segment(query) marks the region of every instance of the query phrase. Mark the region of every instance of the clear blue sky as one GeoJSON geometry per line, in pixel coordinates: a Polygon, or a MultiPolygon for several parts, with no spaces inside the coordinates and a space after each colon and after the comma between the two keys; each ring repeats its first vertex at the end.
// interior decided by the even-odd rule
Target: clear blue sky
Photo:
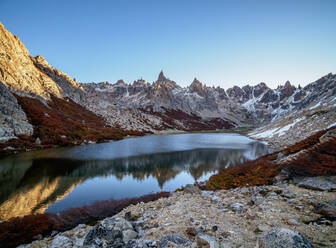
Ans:
{"type": "Polygon", "coordinates": [[[196,77],[209,85],[219,85],[226,88],[236,85],[254,84],[264,81],[271,87],[289,80],[295,84],[305,85],[330,72],[336,73],[336,0],[249,1],[245,0],[222,1],[144,0],[133,0],[89,1],[81,0],[52,1],[0,0],[0,20],[11,32],[20,37],[33,56],[38,55],[44,56],[50,64],[83,82],[114,81],[121,79],[130,82],[141,77],[151,82],[156,79],[161,68],[167,76],[184,86],[190,83],[196,77]]]}

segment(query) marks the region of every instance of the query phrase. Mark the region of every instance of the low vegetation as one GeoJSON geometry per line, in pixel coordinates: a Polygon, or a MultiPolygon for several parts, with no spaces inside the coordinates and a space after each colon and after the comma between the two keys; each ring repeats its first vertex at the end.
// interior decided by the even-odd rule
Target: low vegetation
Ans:
{"type": "Polygon", "coordinates": [[[116,214],[126,207],[132,204],[136,204],[140,202],[148,202],[156,200],[160,198],[169,196],[169,192],[160,192],[162,193],[151,194],[136,198],[132,198],[119,200],[99,201],[92,204],[92,205],[66,210],[58,214],[45,213],[13,218],[6,222],[0,223],[0,247],[7,247],[5,248],[15,247],[21,244],[32,242],[37,234],[41,234],[44,236],[49,234],[53,231],[63,231],[68,230],[82,223],[90,224],[96,221],[116,214]]]}
{"type": "Polygon", "coordinates": [[[163,120],[163,124],[160,126],[153,126],[153,129],[158,130],[173,129],[177,129],[190,132],[193,131],[207,131],[221,129],[229,129],[234,127],[234,123],[228,121],[220,118],[203,119],[195,114],[190,114],[178,109],[178,110],[174,109],[170,109],[162,107],[163,112],[157,112],[150,109],[140,109],[145,113],[159,117],[163,120]]]}
{"type": "MultiPolygon", "coordinates": [[[[5,143],[0,143],[0,151],[7,147],[17,150],[21,150],[41,147],[45,148],[55,145],[63,146],[80,144],[86,141],[99,142],[110,140],[119,140],[128,135],[137,136],[145,134],[139,131],[123,130],[117,127],[113,127],[106,125],[104,120],[90,111],[69,99],[64,99],[53,97],[48,103],[44,104],[40,100],[33,98],[15,95],[19,103],[27,115],[30,122],[34,127],[34,133],[32,137],[19,136],[19,139],[12,139],[5,143]],[[38,143],[35,139],[39,139],[38,143]]],[[[12,151],[9,148],[8,152],[12,151]]]]}
{"type": "Polygon", "coordinates": [[[206,188],[211,190],[220,189],[228,189],[238,187],[268,185],[273,183],[275,178],[281,171],[285,171],[289,179],[294,177],[303,176],[313,176],[336,175],[336,138],[334,137],[329,138],[326,142],[320,143],[319,138],[327,132],[335,128],[334,127],[329,129],[321,131],[281,151],[266,155],[258,159],[241,164],[225,169],[214,175],[207,181],[206,188]],[[287,158],[281,161],[280,157],[287,158]]]}

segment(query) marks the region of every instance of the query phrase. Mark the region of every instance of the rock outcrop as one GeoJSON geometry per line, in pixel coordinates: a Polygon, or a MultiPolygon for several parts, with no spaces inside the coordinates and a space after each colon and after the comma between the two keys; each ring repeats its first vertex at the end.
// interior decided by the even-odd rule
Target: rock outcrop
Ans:
{"type": "MultiPolygon", "coordinates": [[[[40,56],[33,58],[18,37],[11,34],[0,22],[0,81],[8,88],[12,91],[42,97],[40,98],[49,99],[51,94],[52,95],[59,97],[67,96],[66,88],[62,88],[66,84],[58,84],[40,68],[47,65],[46,61],[40,56]],[[41,67],[38,67],[39,64],[41,67]]],[[[81,87],[78,84],[77,87],[81,87]]]]}
{"type": "Polygon", "coordinates": [[[18,104],[17,100],[0,80],[0,142],[3,142],[21,135],[26,135],[31,136],[33,133],[33,126],[29,123],[26,115],[19,104],[18,104]]]}

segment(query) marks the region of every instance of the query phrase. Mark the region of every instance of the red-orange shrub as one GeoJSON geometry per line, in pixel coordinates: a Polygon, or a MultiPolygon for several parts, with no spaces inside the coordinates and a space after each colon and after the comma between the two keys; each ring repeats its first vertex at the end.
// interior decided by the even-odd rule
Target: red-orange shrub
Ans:
{"type": "Polygon", "coordinates": [[[96,202],[88,206],[84,206],[80,208],[73,208],[62,212],[58,214],[52,214],[48,213],[31,215],[22,217],[13,218],[6,222],[0,223],[0,247],[6,248],[15,247],[19,245],[33,241],[33,237],[39,234],[46,235],[50,234],[52,230],[64,231],[72,228],[82,223],[87,223],[99,220],[116,214],[126,207],[132,204],[136,204],[140,202],[147,202],[156,200],[163,197],[169,197],[169,192],[159,192],[161,193],[151,194],[135,198],[131,198],[118,200],[102,201],[96,202]]]}

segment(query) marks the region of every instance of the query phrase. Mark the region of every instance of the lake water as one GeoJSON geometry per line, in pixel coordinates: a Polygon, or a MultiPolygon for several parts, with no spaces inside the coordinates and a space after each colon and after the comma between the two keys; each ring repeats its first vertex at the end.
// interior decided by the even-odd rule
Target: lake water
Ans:
{"type": "Polygon", "coordinates": [[[0,159],[0,220],[6,220],[12,217],[45,212],[58,212],[73,207],[78,207],[89,204],[99,200],[106,200],[140,196],[145,194],[163,191],[172,191],[187,184],[205,180],[222,168],[226,168],[242,162],[256,158],[269,152],[269,148],[263,143],[238,134],[218,133],[193,133],[189,134],[147,136],[138,138],[131,138],[113,142],[66,148],[58,148],[24,153],[10,156],[0,159]]]}

